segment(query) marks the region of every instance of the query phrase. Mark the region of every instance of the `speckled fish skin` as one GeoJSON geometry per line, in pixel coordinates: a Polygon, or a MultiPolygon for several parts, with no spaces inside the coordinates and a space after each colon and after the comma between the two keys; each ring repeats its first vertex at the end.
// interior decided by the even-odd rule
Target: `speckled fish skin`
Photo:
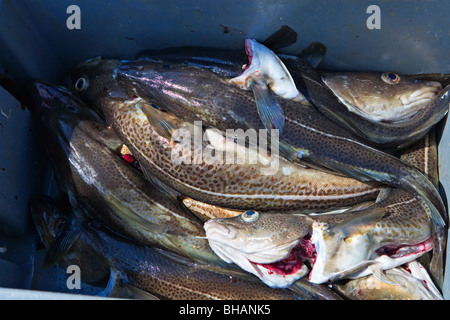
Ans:
{"type": "Polygon", "coordinates": [[[303,61],[299,59],[286,59],[284,62],[295,81],[298,87],[306,87],[309,97],[316,108],[324,115],[357,135],[365,141],[381,148],[402,148],[413,143],[421,138],[428,132],[431,127],[437,123],[447,114],[450,98],[448,92],[450,87],[446,86],[426,107],[421,109],[414,117],[402,121],[390,122],[379,122],[368,119],[348,110],[344,104],[340,103],[338,99],[328,87],[323,83],[319,72],[303,61]]]}
{"type": "MultiPolygon", "coordinates": [[[[73,110],[66,109],[56,95],[49,106],[45,108],[37,108],[36,112],[41,115],[42,122],[40,126],[48,126],[52,128],[62,126],[65,130],[47,131],[47,137],[51,138],[51,134],[59,136],[49,140],[54,141],[60,140],[60,144],[55,144],[49,151],[49,156],[58,160],[56,165],[65,167],[67,171],[63,172],[63,176],[59,178],[69,184],[68,188],[77,200],[87,205],[91,210],[92,214],[123,234],[143,244],[157,246],[183,254],[206,263],[221,263],[220,259],[211,251],[206,240],[199,238],[205,236],[201,221],[183,211],[178,207],[164,194],[158,190],[145,179],[143,175],[113,152],[108,144],[120,145],[121,141],[112,130],[108,128],[106,124],[79,117],[88,107],[75,99],[77,108],[73,110]]],[[[49,85],[45,85],[49,90],[56,88],[49,85]]],[[[42,88],[42,82],[35,85],[42,88]]]]}
{"type": "MultiPolygon", "coordinates": [[[[171,149],[174,145],[164,137],[145,119],[137,101],[132,99],[132,94],[128,94],[129,99],[113,98],[104,91],[96,99],[99,89],[106,87],[114,89],[114,81],[104,76],[107,66],[99,64],[96,70],[92,69],[89,78],[90,88],[81,94],[89,101],[96,104],[97,108],[103,110],[107,120],[130,149],[138,161],[158,178],[181,193],[200,201],[225,207],[238,209],[285,210],[294,208],[303,212],[325,210],[330,208],[351,206],[357,203],[375,198],[380,188],[375,184],[361,182],[356,180],[311,169],[306,169],[279,158],[279,170],[273,175],[261,175],[262,164],[235,164],[221,163],[214,165],[203,160],[202,164],[180,165],[171,160],[171,149]],[[289,176],[284,174],[290,172],[289,176]]],[[[171,119],[181,127],[184,117],[180,116],[171,119]]],[[[89,71],[81,71],[87,76],[89,71]]]]}
{"type": "MultiPolygon", "coordinates": [[[[99,270],[100,264],[86,258],[93,256],[98,256],[102,258],[106,265],[121,276],[118,280],[149,293],[160,299],[192,300],[303,300],[311,298],[308,294],[300,295],[290,290],[272,289],[259,282],[229,276],[204,269],[194,263],[187,261],[181,262],[169,258],[154,248],[140,246],[121,238],[93,222],[83,228],[80,237],[74,245],[70,254],[72,263],[82,266],[82,275],[90,270],[99,270]]],[[[50,241],[55,237],[61,217],[61,212],[54,210],[36,210],[32,212],[41,237],[50,241]]],[[[67,260],[67,255],[62,258],[67,260]]]]}
{"type": "MultiPolygon", "coordinates": [[[[394,157],[367,145],[349,132],[324,116],[314,108],[288,100],[279,100],[285,116],[285,125],[279,139],[297,151],[297,155],[304,161],[318,164],[361,180],[375,180],[420,195],[431,208],[432,216],[438,227],[445,225],[447,218],[446,210],[438,191],[423,174],[413,167],[394,157]]],[[[123,83],[131,84],[139,94],[161,108],[190,119],[202,120],[205,125],[209,125],[222,131],[231,128],[235,129],[262,128],[261,120],[255,107],[252,93],[242,90],[238,91],[230,85],[227,79],[204,69],[175,65],[163,69],[161,63],[146,61],[140,62],[125,62],[117,69],[116,78],[123,83]]]]}

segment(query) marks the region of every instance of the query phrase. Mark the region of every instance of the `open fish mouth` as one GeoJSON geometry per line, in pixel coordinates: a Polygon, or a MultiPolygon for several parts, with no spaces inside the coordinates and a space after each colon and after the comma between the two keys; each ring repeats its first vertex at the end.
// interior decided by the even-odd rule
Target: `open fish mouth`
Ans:
{"type": "Polygon", "coordinates": [[[354,279],[369,275],[373,272],[370,266],[376,265],[377,269],[386,270],[391,269],[415,260],[427,252],[433,249],[433,240],[432,236],[424,240],[411,244],[404,243],[383,245],[373,251],[366,235],[362,234],[351,239],[351,244],[347,243],[340,245],[330,244],[325,234],[326,230],[322,228],[313,228],[312,243],[317,250],[317,254],[315,262],[309,275],[309,281],[316,283],[324,283],[331,282],[342,279],[354,279]],[[338,254],[335,250],[339,250],[338,254]],[[344,250],[341,249],[345,246],[344,250]],[[333,248],[333,250],[328,249],[333,248]]]}
{"type": "Polygon", "coordinates": [[[211,249],[222,259],[228,263],[235,263],[246,271],[255,275],[270,287],[279,288],[284,288],[288,287],[297,280],[308,274],[310,270],[308,266],[315,258],[315,249],[311,242],[311,235],[309,234],[302,238],[276,245],[268,241],[257,245],[253,248],[247,248],[243,245],[239,247],[239,243],[243,244],[245,237],[241,237],[243,241],[239,241],[239,231],[235,228],[231,226],[226,226],[214,220],[210,220],[205,223],[205,230],[211,249]]]}

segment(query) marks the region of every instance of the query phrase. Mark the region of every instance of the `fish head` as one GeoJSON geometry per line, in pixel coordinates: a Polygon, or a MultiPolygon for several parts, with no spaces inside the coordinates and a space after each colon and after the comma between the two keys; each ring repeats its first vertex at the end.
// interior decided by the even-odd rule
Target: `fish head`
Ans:
{"type": "MultiPolygon", "coordinates": [[[[426,280],[413,274],[407,264],[396,268],[385,270],[385,274],[393,283],[383,282],[374,275],[370,275],[356,279],[346,281],[332,285],[341,293],[353,300],[444,300],[439,291],[435,289],[434,285],[428,276],[426,280]]],[[[426,274],[425,267],[421,268],[426,274]]]]}
{"type": "Polygon", "coordinates": [[[295,281],[305,275],[308,271],[305,261],[313,258],[315,252],[309,241],[309,228],[306,216],[278,214],[267,214],[249,210],[236,217],[220,219],[212,219],[207,221],[204,226],[210,246],[217,255],[228,263],[235,263],[248,272],[253,273],[269,286],[274,287],[287,287],[295,281]]]}
{"type": "Polygon", "coordinates": [[[431,101],[442,89],[441,83],[434,81],[419,80],[392,72],[342,72],[337,73],[325,73],[322,77],[324,82],[341,102],[351,111],[369,119],[375,121],[382,121],[389,122],[403,120],[413,116],[431,101]]]}
{"type": "Polygon", "coordinates": [[[80,122],[88,120],[102,122],[102,120],[98,114],[75,95],[63,87],[40,81],[35,81],[30,86],[31,93],[34,102],[33,107],[33,112],[36,120],[43,134],[48,138],[57,138],[66,150],[67,149],[74,129],[80,122]]]}

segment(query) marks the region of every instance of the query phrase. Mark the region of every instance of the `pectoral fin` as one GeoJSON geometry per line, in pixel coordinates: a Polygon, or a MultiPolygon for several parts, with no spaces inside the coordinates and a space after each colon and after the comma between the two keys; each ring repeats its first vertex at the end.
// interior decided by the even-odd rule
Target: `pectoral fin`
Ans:
{"type": "Polygon", "coordinates": [[[143,102],[141,102],[136,105],[137,108],[140,108],[147,118],[152,127],[163,137],[169,140],[171,139],[174,131],[180,128],[180,123],[170,114],[163,111],[159,110],[157,106],[143,102]]]}
{"type": "Polygon", "coordinates": [[[57,262],[61,257],[69,251],[72,246],[78,239],[82,231],[81,226],[81,221],[75,217],[68,219],[61,225],[46,254],[44,260],[44,266],[47,267],[51,266],[57,262]]]}

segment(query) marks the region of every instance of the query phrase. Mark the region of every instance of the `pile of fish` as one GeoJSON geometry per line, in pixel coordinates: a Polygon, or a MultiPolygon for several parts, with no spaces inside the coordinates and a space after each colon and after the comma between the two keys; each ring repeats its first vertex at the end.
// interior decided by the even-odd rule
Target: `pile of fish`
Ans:
{"type": "Polygon", "coordinates": [[[388,72],[325,72],[318,67],[327,50],[323,45],[314,42],[295,57],[276,52],[296,41],[286,37],[289,28],[283,28],[265,41],[246,39],[244,51],[191,47],[141,52],[134,60],[120,60],[97,57],[79,63],[71,75],[71,87],[65,88],[42,81],[34,81],[29,88],[33,102],[30,106],[45,150],[53,168],[60,196],[36,195],[31,202],[31,212],[38,231],[47,249],[45,264],[79,265],[84,281],[94,283],[109,276],[109,282],[102,294],[119,297],[172,299],[441,299],[447,236],[448,213],[437,189],[439,183],[435,126],[448,112],[450,87],[440,82],[388,72]]]}

